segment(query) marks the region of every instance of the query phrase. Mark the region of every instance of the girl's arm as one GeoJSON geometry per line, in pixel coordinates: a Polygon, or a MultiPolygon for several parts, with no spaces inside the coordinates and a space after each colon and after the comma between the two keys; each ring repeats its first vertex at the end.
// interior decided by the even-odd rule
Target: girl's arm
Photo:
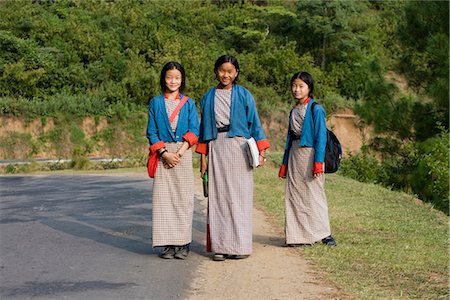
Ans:
{"type": "Polygon", "coordinates": [[[189,149],[190,148],[190,144],[186,141],[184,141],[181,147],[177,150],[176,154],[181,158],[184,155],[185,151],[189,149]]]}
{"type": "Polygon", "coordinates": [[[175,155],[177,159],[173,158],[172,162],[176,165],[187,150],[191,147],[197,143],[198,139],[199,125],[197,112],[195,107],[195,103],[190,98],[186,104],[188,111],[188,130],[183,136],[183,142],[181,147],[176,151],[175,155]]]}
{"type": "Polygon", "coordinates": [[[201,154],[201,158],[200,169],[201,177],[203,177],[205,172],[207,171],[207,166],[208,168],[206,154],[201,154]]]}
{"type": "Polygon", "coordinates": [[[290,121],[292,113],[292,110],[290,111],[288,122],[288,127],[286,139],[285,149],[283,157],[282,164],[280,168],[278,176],[281,178],[286,178],[287,168],[289,153],[290,149],[292,145],[292,137],[290,131],[291,133],[290,121]]]}
{"type": "Polygon", "coordinates": [[[181,150],[181,156],[188,149],[193,146],[198,142],[199,132],[199,123],[197,111],[195,105],[195,104],[192,99],[189,99],[187,103],[184,105],[187,105],[188,109],[188,130],[183,136],[183,141],[187,143],[187,147],[188,148],[182,149],[185,146],[184,142],[182,147],[177,152],[179,153],[181,150]]]}
{"type": "Polygon", "coordinates": [[[205,94],[202,98],[201,102],[200,109],[201,120],[199,126],[199,134],[198,143],[196,147],[195,152],[196,152],[203,155],[207,155],[208,148],[208,144],[209,143],[204,140],[204,120],[205,116],[204,107],[207,96],[207,94],[205,94]]]}
{"type": "MultiPolygon", "coordinates": [[[[271,146],[265,135],[262,128],[258,113],[257,114],[256,104],[253,95],[249,92],[247,92],[246,102],[247,116],[247,122],[249,126],[250,135],[256,140],[257,146],[259,151],[262,156],[265,156],[265,150],[271,146]]],[[[263,161],[262,166],[264,163],[264,159],[260,156],[260,162],[263,161]]]]}
{"type": "Polygon", "coordinates": [[[149,141],[150,145],[150,152],[152,153],[161,149],[165,147],[165,143],[160,139],[156,120],[155,103],[155,98],[154,98],[149,102],[148,109],[148,116],[147,133],[146,135],[149,141]]]}
{"type": "Polygon", "coordinates": [[[313,120],[314,124],[314,147],[315,153],[314,157],[313,176],[317,177],[324,172],[324,161],[327,138],[326,119],[325,112],[322,106],[318,105],[315,105],[314,108],[313,120]]]}

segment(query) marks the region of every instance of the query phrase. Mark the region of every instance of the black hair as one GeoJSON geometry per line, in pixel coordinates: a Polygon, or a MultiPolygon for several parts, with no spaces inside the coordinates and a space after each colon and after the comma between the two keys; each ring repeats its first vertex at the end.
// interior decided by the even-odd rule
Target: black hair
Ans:
{"type": "Polygon", "coordinates": [[[165,78],[167,71],[174,69],[180,71],[182,78],[182,80],[180,88],[179,87],[180,92],[183,92],[185,85],[185,72],[183,66],[179,63],[174,61],[170,61],[163,66],[160,77],[160,85],[162,92],[165,92],[167,88],[165,80],[165,78]]]}
{"type": "Polygon", "coordinates": [[[237,81],[240,72],[238,71],[240,70],[239,65],[237,58],[231,55],[227,54],[219,57],[216,61],[214,67],[214,73],[217,74],[217,72],[220,66],[225,63],[232,63],[238,72],[237,76],[235,77],[234,81],[237,81]]]}
{"type": "Polygon", "coordinates": [[[300,79],[301,80],[307,84],[309,88],[309,92],[308,96],[311,98],[313,98],[314,85],[314,80],[312,76],[308,73],[303,71],[294,74],[291,79],[291,86],[296,79],[300,79]]]}

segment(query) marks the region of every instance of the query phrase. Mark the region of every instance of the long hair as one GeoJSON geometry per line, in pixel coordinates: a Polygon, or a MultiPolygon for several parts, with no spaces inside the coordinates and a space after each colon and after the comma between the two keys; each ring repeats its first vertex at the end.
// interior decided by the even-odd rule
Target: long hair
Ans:
{"type": "Polygon", "coordinates": [[[308,73],[304,71],[302,71],[297,73],[296,73],[292,76],[291,81],[291,86],[296,79],[300,79],[301,80],[307,84],[309,88],[309,92],[308,96],[311,98],[313,98],[314,85],[314,80],[312,76],[308,73]]]}
{"type": "Polygon", "coordinates": [[[160,77],[160,85],[162,92],[165,92],[167,88],[165,80],[165,78],[167,71],[174,69],[180,71],[182,78],[182,80],[180,88],[179,87],[180,92],[183,92],[185,85],[185,72],[183,66],[179,63],[174,61],[170,61],[163,66],[160,77]]]}

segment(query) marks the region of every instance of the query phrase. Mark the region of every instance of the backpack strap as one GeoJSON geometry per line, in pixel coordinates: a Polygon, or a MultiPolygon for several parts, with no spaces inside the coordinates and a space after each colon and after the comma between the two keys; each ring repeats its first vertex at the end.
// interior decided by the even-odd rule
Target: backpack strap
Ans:
{"type": "MultiPolygon", "coordinates": [[[[314,119],[314,108],[317,104],[318,103],[314,101],[311,105],[311,110],[313,121],[314,119]]],[[[313,123],[314,125],[314,120],[313,123]]]]}
{"type": "Polygon", "coordinates": [[[169,118],[169,122],[172,123],[175,118],[183,106],[187,101],[189,98],[187,96],[183,96],[183,98],[182,98],[177,106],[169,118]]]}

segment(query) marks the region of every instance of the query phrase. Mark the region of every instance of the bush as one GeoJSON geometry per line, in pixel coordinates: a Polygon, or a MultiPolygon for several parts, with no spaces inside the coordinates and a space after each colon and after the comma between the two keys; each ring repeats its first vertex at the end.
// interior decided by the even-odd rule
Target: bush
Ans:
{"type": "Polygon", "coordinates": [[[449,145],[449,137],[448,132],[441,127],[441,134],[434,138],[429,139],[419,145],[420,156],[417,162],[417,168],[415,168],[411,178],[411,185],[414,193],[418,194],[420,198],[435,205],[436,208],[449,214],[449,160],[450,156],[449,145]]]}
{"type": "Polygon", "coordinates": [[[350,155],[348,158],[342,160],[340,167],[339,173],[344,176],[352,178],[361,182],[374,183],[379,183],[380,179],[384,177],[384,171],[380,162],[374,156],[367,153],[367,150],[362,152],[354,155],[350,155]]]}
{"type": "Polygon", "coordinates": [[[417,195],[421,200],[429,202],[433,204],[435,208],[449,214],[449,162],[450,156],[448,131],[440,127],[441,132],[437,137],[429,139],[421,143],[405,142],[399,152],[403,155],[385,155],[382,159],[378,159],[366,151],[353,155],[341,162],[340,174],[364,182],[379,183],[389,188],[417,195]]]}

